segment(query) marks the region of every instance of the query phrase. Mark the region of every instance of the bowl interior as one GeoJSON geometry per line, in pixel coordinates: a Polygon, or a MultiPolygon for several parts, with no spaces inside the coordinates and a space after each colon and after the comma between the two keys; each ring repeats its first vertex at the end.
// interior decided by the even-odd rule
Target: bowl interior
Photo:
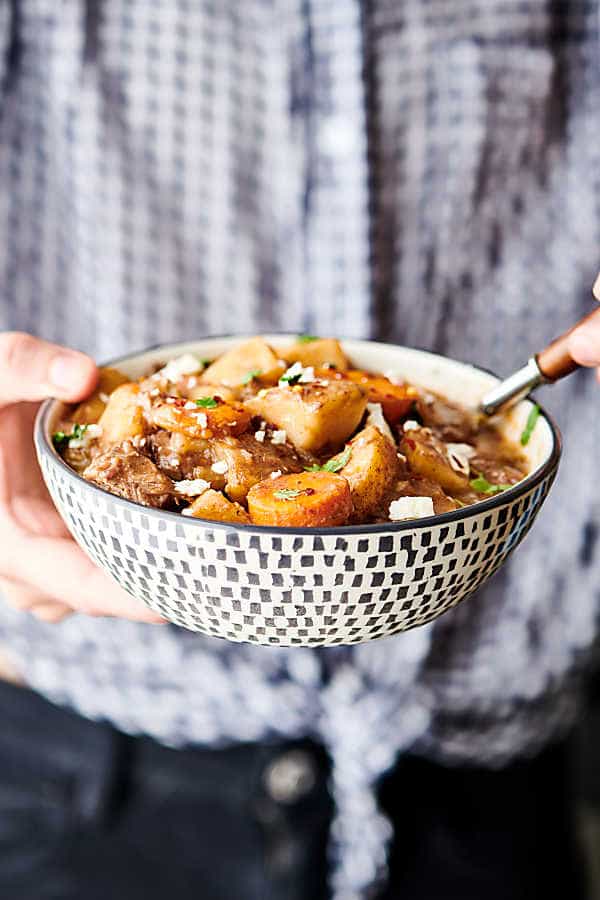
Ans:
{"type": "MultiPolygon", "coordinates": [[[[452,360],[424,351],[370,341],[344,340],[342,345],[355,366],[397,377],[422,388],[437,392],[458,403],[475,408],[484,394],[499,381],[497,377],[468,364],[452,360]]],[[[158,347],[110,362],[132,378],[143,376],[155,365],[186,353],[193,353],[206,358],[213,358],[246,339],[244,336],[210,338],[158,347]]],[[[543,410],[527,446],[522,449],[529,466],[529,479],[548,461],[559,441],[558,432],[543,410]]],[[[532,405],[531,401],[523,400],[496,421],[498,426],[507,438],[518,444],[532,405]]],[[[45,418],[45,437],[52,448],[51,435],[64,411],[64,404],[54,401],[45,418]]],[[[272,334],[264,337],[275,347],[291,343],[296,339],[295,335],[272,334]]]]}

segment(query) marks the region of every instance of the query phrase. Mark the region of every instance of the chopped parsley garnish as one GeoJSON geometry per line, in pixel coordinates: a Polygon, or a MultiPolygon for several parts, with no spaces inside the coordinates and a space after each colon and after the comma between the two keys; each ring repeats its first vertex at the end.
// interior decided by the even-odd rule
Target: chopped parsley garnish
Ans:
{"type": "Polygon", "coordinates": [[[309,467],[305,467],[306,471],[313,472],[326,471],[324,472],[336,473],[340,471],[349,461],[351,454],[351,448],[348,447],[344,452],[329,460],[323,465],[315,464],[309,467]]]}
{"type": "Polygon", "coordinates": [[[199,360],[200,364],[205,368],[209,366],[212,362],[212,360],[207,358],[203,358],[199,360]]]}
{"type": "Polygon", "coordinates": [[[307,334],[297,335],[297,343],[301,343],[301,344],[313,342],[319,339],[317,336],[307,334]]]}
{"type": "Polygon", "coordinates": [[[59,451],[63,450],[68,444],[71,439],[80,440],[86,432],[88,428],[87,424],[82,425],[77,423],[73,424],[73,430],[70,434],[60,431],[55,432],[52,436],[53,443],[58,452],[59,451]]]}
{"type": "Polygon", "coordinates": [[[473,490],[479,493],[493,495],[504,491],[511,487],[511,484],[492,484],[480,473],[478,477],[470,481],[470,485],[473,490]]]}
{"type": "Polygon", "coordinates": [[[297,498],[303,491],[299,489],[281,489],[274,492],[274,498],[285,500],[289,500],[297,498]]]}
{"type": "Polygon", "coordinates": [[[208,409],[215,409],[218,405],[217,401],[214,397],[210,397],[202,397],[195,400],[196,406],[201,408],[208,409]]]}
{"type": "Polygon", "coordinates": [[[253,380],[258,377],[262,374],[262,369],[253,369],[246,374],[242,380],[242,385],[247,385],[253,380]]]}
{"type": "Polygon", "coordinates": [[[528,417],[523,431],[520,438],[520,442],[522,446],[526,446],[529,442],[539,417],[540,409],[536,403],[531,410],[528,417]]]}

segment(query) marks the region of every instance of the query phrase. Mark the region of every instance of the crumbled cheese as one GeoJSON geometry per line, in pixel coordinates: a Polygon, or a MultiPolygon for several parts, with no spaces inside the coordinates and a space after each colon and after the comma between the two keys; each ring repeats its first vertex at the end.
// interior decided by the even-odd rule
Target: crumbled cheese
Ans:
{"type": "Polygon", "coordinates": [[[280,470],[276,470],[272,472],[271,471],[270,477],[271,479],[275,479],[282,475],[282,471],[280,470]]]}
{"type": "Polygon", "coordinates": [[[187,480],[182,480],[174,483],[174,488],[176,492],[191,496],[199,496],[212,486],[210,482],[203,479],[191,479],[187,480]]]}
{"type": "Polygon", "coordinates": [[[157,386],[156,388],[154,388],[150,391],[150,395],[151,397],[155,397],[159,396],[160,392],[160,390],[157,386]]]}
{"type": "Polygon", "coordinates": [[[202,412],[196,414],[196,419],[201,428],[205,429],[208,425],[208,420],[206,414],[202,412]]]}
{"type": "Polygon", "coordinates": [[[89,424],[80,438],[71,438],[68,445],[70,449],[80,449],[89,446],[91,441],[101,436],[102,432],[102,427],[96,424],[89,424]]]}
{"type": "Polygon", "coordinates": [[[168,362],[157,374],[171,382],[178,382],[183,376],[194,374],[202,370],[204,367],[200,360],[192,354],[185,354],[168,362]]]}
{"type": "Polygon", "coordinates": [[[109,395],[104,392],[99,392],[99,399],[100,399],[102,403],[106,404],[108,403],[110,398],[109,395]]]}
{"type": "Polygon", "coordinates": [[[271,440],[272,444],[277,445],[282,445],[286,443],[287,439],[287,434],[285,430],[275,430],[272,434],[271,440]]]}
{"type": "Polygon", "coordinates": [[[421,428],[421,425],[415,420],[406,420],[403,425],[403,431],[406,432],[412,430],[417,430],[421,428]]]}
{"type": "Polygon", "coordinates": [[[187,383],[188,389],[192,389],[193,388],[197,385],[198,381],[197,377],[195,376],[190,376],[192,377],[188,378],[187,383]]]}
{"type": "Polygon", "coordinates": [[[254,436],[257,441],[261,443],[264,442],[266,432],[262,429],[255,432],[254,436]]]}
{"type": "Polygon", "coordinates": [[[469,460],[474,456],[476,452],[475,448],[468,444],[460,443],[447,443],[445,447],[448,460],[452,468],[461,474],[468,476],[470,472],[470,464],[469,460]]]}
{"type": "Polygon", "coordinates": [[[314,367],[309,366],[304,368],[301,376],[298,383],[310,383],[314,381],[315,375],[314,371],[314,367]]]}
{"type": "Polygon", "coordinates": [[[189,517],[193,517],[194,513],[193,512],[192,507],[188,507],[181,510],[181,515],[189,517]]]}
{"type": "Polygon", "coordinates": [[[189,410],[196,410],[197,406],[195,402],[191,400],[184,404],[184,409],[189,410]]]}
{"type": "Polygon", "coordinates": [[[174,467],[178,467],[180,464],[180,459],[178,455],[174,454],[167,458],[166,463],[171,466],[174,467]]]}
{"type": "Polygon", "coordinates": [[[315,379],[314,367],[311,366],[305,367],[298,361],[288,368],[279,381],[280,386],[284,386],[289,385],[290,379],[302,384],[312,383],[315,379]]]}
{"type": "Polygon", "coordinates": [[[215,462],[211,465],[211,469],[217,474],[225,474],[228,470],[229,467],[227,462],[224,460],[220,460],[215,462]]]}
{"type": "Polygon", "coordinates": [[[261,430],[266,430],[267,426],[267,424],[265,420],[261,420],[260,427],[261,430]]]}
{"type": "Polygon", "coordinates": [[[367,403],[367,417],[366,424],[371,425],[376,428],[395,445],[394,437],[388,424],[383,414],[382,405],[378,403],[367,403]]]}
{"type": "Polygon", "coordinates": [[[422,518],[434,515],[433,501],[431,497],[402,497],[391,502],[389,508],[389,518],[393,521],[399,521],[422,518]]]}
{"type": "Polygon", "coordinates": [[[170,396],[166,398],[166,403],[170,405],[176,404],[175,403],[176,398],[170,396]]]}
{"type": "Polygon", "coordinates": [[[280,383],[284,386],[289,383],[289,379],[295,379],[302,375],[303,371],[304,371],[301,363],[298,361],[292,364],[293,365],[286,369],[285,373],[280,377],[280,383]]]}

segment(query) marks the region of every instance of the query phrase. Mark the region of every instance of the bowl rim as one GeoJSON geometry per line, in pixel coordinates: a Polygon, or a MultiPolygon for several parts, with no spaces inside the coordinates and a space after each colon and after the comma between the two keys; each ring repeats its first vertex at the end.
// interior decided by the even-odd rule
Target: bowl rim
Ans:
{"type": "MultiPolygon", "coordinates": [[[[536,486],[557,469],[562,453],[562,439],[560,431],[552,416],[535,400],[542,418],[547,422],[552,434],[552,449],[543,464],[512,487],[487,499],[465,507],[432,516],[397,522],[326,527],[284,527],[231,523],[193,517],[185,517],[176,512],[147,507],[116,495],[86,480],[65,462],[46,436],[46,424],[55,404],[64,402],[51,397],[43,402],[36,416],[34,428],[34,442],[38,455],[46,455],[56,465],[88,491],[100,494],[126,509],[134,508],[141,514],[188,526],[224,530],[231,533],[266,534],[281,536],[308,535],[335,537],[366,534],[386,534],[427,529],[471,518],[494,510],[517,498],[536,486]]],[[[198,342],[239,338],[244,341],[247,335],[221,334],[163,344],[159,343],[132,353],[124,354],[98,365],[111,367],[165,347],[174,348],[198,342]]],[[[413,351],[457,363],[498,378],[497,374],[491,370],[424,349],[361,338],[337,337],[341,342],[354,341],[413,351]]],[[[294,336],[289,332],[269,332],[284,337],[294,336]]],[[[523,399],[532,399],[529,394],[523,399]]]]}

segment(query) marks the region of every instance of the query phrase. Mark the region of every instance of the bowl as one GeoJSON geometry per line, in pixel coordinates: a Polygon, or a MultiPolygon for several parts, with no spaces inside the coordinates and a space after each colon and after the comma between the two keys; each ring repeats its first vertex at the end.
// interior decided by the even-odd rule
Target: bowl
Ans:
{"type": "MultiPolygon", "coordinates": [[[[555,477],[562,448],[558,428],[542,410],[529,444],[524,449],[531,473],[515,486],[477,504],[432,517],[395,523],[328,528],[279,529],[270,527],[233,525],[184,517],[177,513],[147,508],[109,494],[76,474],[55,451],[50,437],[65,407],[57,401],[48,401],[40,408],[35,429],[35,442],[41,469],[51,496],[71,532],[84,551],[126,591],[175,624],[212,636],[267,645],[315,646],[354,644],[392,635],[430,621],[469,597],[499,569],[529,531],[555,477]]],[[[422,351],[373,342],[350,340],[341,342],[356,366],[395,374],[420,386],[472,407],[499,379],[477,368],[422,351]]],[[[225,337],[161,347],[111,362],[134,379],[172,357],[191,352],[210,359],[245,338],[225,337]]],[[[502,431],[517,442],[532,405],[524,399],[503,418],[502,431]]],[[[272,334],[266,340],[281,344],[292,337],[272,334]]]]}

